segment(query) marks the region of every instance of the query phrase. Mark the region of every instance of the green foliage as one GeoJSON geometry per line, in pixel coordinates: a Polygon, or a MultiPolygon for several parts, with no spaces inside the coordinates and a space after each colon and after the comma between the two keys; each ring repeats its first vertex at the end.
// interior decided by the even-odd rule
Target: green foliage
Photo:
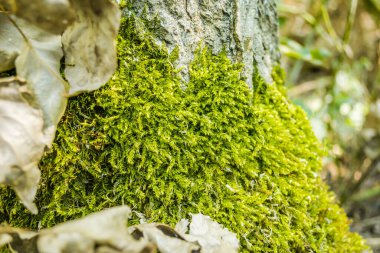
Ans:
{"type": "MultiPolygon", "coordinates": [[[[375,39],[380,30],[380,1],[376,0],[351,1],[339,0],[311,0],[299,1],[292,0],[288,1],[280,1],[279,14],[282,18],[283,22],[280,28],[282,35],[280,47],[283,57],[283,64],[288,74],[287,84],[289,89],[289,97],[306,111],[317,137],[325,143],[329,151],[324,160],[324,169],[321,176],[326,179],[342,205],[350,216],[355,220],[350,229],[360,232],[364,237],[375,237],[374,225],[364,226],[366,219],[380,215],[380,211],[377,205],[380,201],[379,180],[380,172],[377,165],[380,158],[380,64],[379,43],[375,39]]],[[[379,248],[374,241],[371,246],[375,249],[379,248]]]]}
{"type": "MultiPolygon", "coordinates": [[[[155,45],[150,35],[142,30],[140,21],[131,15],[123,20],[118,43],[119,69],[111,81],[100,90],[71,99],[66,112],[59,126],[53,149],[42,159],[41,168],[43,177],[37,201],[40,212],[36,217],[31,215],[15,200],[13,192],[5,191],[0,196],[0,218],[13,225],[33,228],[49,226],[115,205],[126,204],[152,221],[174,224],[191,213],[203,213],[237,233],[241,241],[241,252],[343,252],[360,252],[364,247],[360,237],[348,231],[348,221],[343,211],[334,203],[334,199],[317,175],[321,167],[320,158],[322,152],[303,111],[291,103],[284,94],[280,69],[274,76],[279,85],[265,84],[259,76],[255,76],[253,92],[240,77],[241,65],[231,63],[225,53],[214,56],[206,49],[200,49],[190,67],[190,80],[182,90],[177,70],[173,67],[174,55],[170,55],[165,48],[155,45]]],[[[138,222],[137,216],[131,222],[138,222]]]]}

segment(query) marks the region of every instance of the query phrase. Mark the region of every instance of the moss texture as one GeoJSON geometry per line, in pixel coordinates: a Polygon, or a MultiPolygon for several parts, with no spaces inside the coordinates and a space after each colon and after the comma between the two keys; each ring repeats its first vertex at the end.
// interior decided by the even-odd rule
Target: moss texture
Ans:
{"type": "Polygon", "coordinates": [[[36,216],[29,214],[16,199],[14,193],[5,188],[0,195],[0,219],[16,226],[33,228],[46,227],[115,205],[125,204],[144,214],[149,221],[161,222],[173,225],[182,218],[188,218],[190,213],[203,213],[237,233],[241,241],[241,252],[360,252],[364,247],[362,239],[356,234],[349,232],[348,221],[343,211],[334,202],[334,197],[317,175],[321,167],[320,158],[322,154],[319,144],[310,127],[304,112],[287,99],[282,82],[281,70],[273,74],[277,84],[267,85],[257,75],[253,81],[254,89],[250,90],[240,75],[242,65],[231,63],[224,53],[214,56],[205,49],[200,49],[190,68],[190,80],[184,89],[181,85],[177,70],[173,66],[177,56],[174,50],[170,55],[165,48],[154,44],[150,34],[142,29],[143,23],[131,15],[123,20],[118,42],[119,68],[112,80],[100,90],[71,99],[66,113],[59,126],[53,149],[41,161],[42,179],[37,200],[40,213],[36,216]]]}

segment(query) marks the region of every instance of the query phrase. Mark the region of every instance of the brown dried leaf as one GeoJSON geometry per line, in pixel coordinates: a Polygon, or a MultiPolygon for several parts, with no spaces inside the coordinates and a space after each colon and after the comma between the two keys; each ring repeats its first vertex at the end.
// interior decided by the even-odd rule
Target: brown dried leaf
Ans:
{"type": "Polygon", "coordinates": [[[31,212],[37,213],[37,208],[33,202],[37,189],[40,176],[40,172],[37,166],[46,145],[46,140],[43,130],[43,115],[41,110],[32,107],[30,103],[25,98],[30,95],[25,85],[15,78],[4,78],[0,80],[0,155],[0,182],[12,186],[23,203],[31,212]]]}
{"type": "Polygon", "coordinates": [[[71,95],[75,95],[84,91],[89,91],[97,89],[109,80],[116,69],[117,64],[116,59],[116,38],[120,21],[120,11],[117,5],[110,0],[82,0],[80,1],[72,0],[71,3],[77,14],[77,19],[64,33],[62,39],[63,46],[65,53],[65,75],[71,86],[69,93],[71,95]]]}

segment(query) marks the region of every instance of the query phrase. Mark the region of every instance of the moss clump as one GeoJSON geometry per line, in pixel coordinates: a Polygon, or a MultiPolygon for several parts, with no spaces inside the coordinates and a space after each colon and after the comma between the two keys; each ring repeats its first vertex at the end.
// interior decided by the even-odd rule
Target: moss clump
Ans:
{"type": "MultiPolygon", "coordinates": [[[[242,66],[230,62],[224,53],[214,56],[205,49],[199,51],[190,68],[190,80],[182,90],[178,72],[173,66],[175,55],[154,44],[150,35],[139,28],[139,21],[131,15],[123,20],[118,43],[119,59],[119,69],[111,81],[100,90],[71,99],[66,113],[59,126],[53,149],[44,157],[41,166],[43,176],[37,200],[40,213],[36,216],[31,215],[15,200],[15,196],[9,189],[0,195],[0,219],[16,226],[35,228],[49,226],[115,205],[125,204],[142,213],[151,221],[173,224],[192,213],[202,212],[239,235],[242,252],[359,252],[364,248],[362,240],[359,236],[348,231],[348,222],[344,213],[334,202],[334,198],[317,175],[321,167],[320,161],[321,151],[303,111],[294,105],[284,96],[283,87],[265,84],[257,75],[253,81],[254,89],[250,90],[240,76],[242,66]]],[[[274,76],[278,84],[282,82],[280,76],[274,76]]]]}

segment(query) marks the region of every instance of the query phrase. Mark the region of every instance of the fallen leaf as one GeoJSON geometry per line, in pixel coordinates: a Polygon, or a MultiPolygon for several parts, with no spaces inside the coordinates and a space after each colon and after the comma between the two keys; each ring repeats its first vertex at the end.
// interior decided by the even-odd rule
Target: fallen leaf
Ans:
{"type": "Polygon", "coordinates": [[[54,34],[61,34],[66,28],[69,25],[75,20],[75,13],[68,0],[33,0],[32,2],[29,0],[0,0],[0,3],[9,14],[15,14],[16,16],[25,20],[29,23],[39,27],[44,30],[54,34]]]}
{"type": "Polygon", "coordinates": [[[0,13],[0,61],[4,60],[0,65],[1,71],[16,67],[18,79],[11,81],[2,78],[1,96],[2,102],[0,126],[1,130],[0,147],[1,152],[0,163],[1,169],[0,182],[11,186],[24,204],[31,212],[37,213],[37,209],[33,202],[36,193],[40,175],[37,165],[42,156],[45,146],[50,146],[54,138],[56,126],[64,112],[67,101],[66,91],[69,85],[60,77],[60,60],[63,55],[60,35],[53,35],[16,17],[0,13]],[[27,101],[23,98],[25,94],[34,98],[27,101]],[[17,80],[23,80],[22,86],[17,80]],[[23,94],[20,89],[27,90],[23,94]]]}
{"type": "MultiPolygon", "coordinates": [[[[55,128],[64,112],[66,107],[68,84],[60,75],[60,60],[63,56],[63,52],[61,48],[61,36],[51,34],[16,17],[12,17],[13,22],[23,36],[23,46],[15,62],[16,70],[18,76],[26,80],[44,114],[44,124],[45,128],[55,128]]],[[[55,136],[52,134],[51,142],[55,136]]]]}
{"type": "Polygon", "coordinates": [[[232,233],[216,222],[211,220],[209,216],[205,216],[201,214],[194,215],[191,223],[186,220],[181,220],[176,228],[183,226],[180,231],[187,231],[190,224],[190,234],[182,234],[174,229],[166,225],[153,223],[149,224],[141,224],[127,228],[127,221],[131,214],[130,208],[126,206],[120,206],[107,209],[103,211],[92,214],[80,219],[60,224],[52,228],[41,230],[38,234],[28,231],[7,227],[0,227],[0,247],[8,243],[16,253],[63,253],[67,252],[76,253],[153,253],[158,251],[164,253],[233,253],[238,251],[239,243],[236,238],[236,234],[232,233]]]}
{"type": "MultiPolygon", "coordinates": [[[[35,146],[29,146],[21,150],[22,156],[18,153],[17,144],[30,142],[30,136],[19,134],[21,130],[16,128],[14,133],[7,135],[15,138],[11,140],[0,140],[1,148],[5,154],[0,160],[3,172],[0,181],[13,187],[27,208],[36,214],[37,210],[32,202],[35,195],[40,175],[37,165],[41,157],[41,153],[45,145],[50,146],[53,141],[57,124],[65,111],[69,89],[71,94],[76,94],[82,91],[97,89],[107,81],[116,69],[116,57],[115,40],[120,21],[120,11],[117,5],[108,0],[85,1],[53,0],[0,0],[0,72],[16,68],[17,76],[25,81],[25,85],[33,98],[34,107],[43,111],[43,128],[41,129],[44,140],[40,147],[32,150],[30,154],[25,154],[25,150],[35,146]],[[63,56],[61,33],[72,23],[76,17],[76,21],[65,31],[66,68],[65,70],[67,79],[72,82],[71,89],[69,85],[62,77],[60,72],[61,60],[63,56]],[[14,141],[16,150],[12,145],[14,141]],[[27,160],[28,164],[24,164],[27,160]]],[[[14,123],[8,118],[4,118],[11,121],[2,124],[9,131],[13,130],[9,126],[14,123]]],[[[37,141],[42,136],[36,135],[37,141]]]]}
{"type": "Polygon", "coordinates": [[[0,72],[6,71],[14,68],[15,60],[19,54],[24,42],[22,36],[6,14],[0,12],[0,72]]]}
{"type": "Polygon", "coordinates": [[[151,243],[144,239],[136,240],[128,233],[127,226],[127,221],[131,212],[129,207],[125,206],[121,206],[108,209],[77,220],[71,221],[61,224],[49,229],[43,229],[38,234],[30,231],[7,227],[0,227],[0,243],[0,247],[9,243],[14,252],[21,253],[64,253],[66,252],[75,253],[151,253],[156,252],[156,247],[151,243]]]}
{"type": "Polygon", "coordinates": [[[32,103],[25,98],[32,96],[28,90],[27,86],[18,79],[14,78],[2,78],[0,81],[0,155],[0,182],[12,186],[23,203],[31,212],[37,213],[37,208],[33,202],[37,189],[40,176],[40,172],[37,165],[43,153],[47,143],[43,130],[43,115],[42,111],[36,108],[32,107],[32,103]]]}
{"type": "Polygon", "coordinates": [[[182,220],[177,224],[176,229],[187,241],[193,242],[197,242],[201,245],[202,249],[201,253],[227,253],[238,252],[239,245],[239,241],[234,233],[230,232],[229,230],[218,223],[214,221],[208,216],[201,214],[193,214],[191,224],[185,219],[182,220]],[[189,225],[189,233],[184,233],[186,232],[189,225]]]}
{"type": "Polygon", "coordinates": [[[174,235],[174,233],[170,235],[164,233],[159,227],[163,227],[165,225],[157,224],[141,224],[134,227],[131,227],[130,231],[132,234],[137,232],[135,231],[140,231],[142,238],[154,243],[158,247],[159,252],[166,253],[174,253],[172,252],[181,253],[189,253],[202,252],[200,246],[196,243],[189,242],[174,235]]]}
{"type": "Polygon", "coordinates": [[[239,241],[235,233],[230,232],[229,230],[213,220],[208,216],[201,214],[192,215],[191,224],[186,218],[177,223],[175,229],[162,224],[142,224],[131,227],[130,230],[131,234],[136,238],[143,238],[156,244],[159,251],[165,253],[177,252],[178,253],[193,253],[197,252],[202,253],[238,253],[239,241]]]}
{"type": "Polygon", "coordinates": [[[62,41],[65,54],[65,76],[71,85],[69,95],[74,95],[86,91],[91,91],[97,89],[109,80],[115,71],[117,66],[116,55],[116,38],[120,21],[120,11],[118,6],[111,0],[82,0],[80,1],[72,0],[71,3],[77,14],[77,19],[63,34],[62,41]]]}

